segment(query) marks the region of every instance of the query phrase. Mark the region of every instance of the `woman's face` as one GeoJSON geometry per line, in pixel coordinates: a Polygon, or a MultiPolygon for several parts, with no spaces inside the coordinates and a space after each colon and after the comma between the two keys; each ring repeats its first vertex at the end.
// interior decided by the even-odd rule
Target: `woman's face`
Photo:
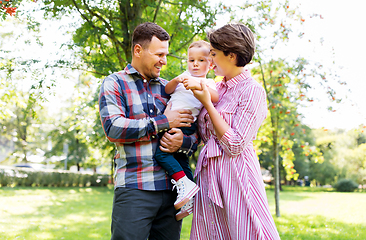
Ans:
{"type": "Polygon", "coordinates": [[[212,59],[213,69],[215,73],[215,75],[220,76],[224,76],[228,78],[231,74],[230,73],[233,66],[233,62],[230,59],[230,55],[226,56],[225,57],[224,52],[214,48],[211,45],[210,50],[210,55],[212,59]]]}

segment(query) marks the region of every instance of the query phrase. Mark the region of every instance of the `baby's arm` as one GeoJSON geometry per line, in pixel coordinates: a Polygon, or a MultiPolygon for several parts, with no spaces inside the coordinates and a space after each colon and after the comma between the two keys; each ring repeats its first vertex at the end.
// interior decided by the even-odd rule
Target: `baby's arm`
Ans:
{"type": "Polygon", "coordinates": [[[179,76],[169,81],[165,87],[165,92],[168,94],[172,94],[175,90],[178,84],[183,82],[183,78],[182,78],[179,76]]]}
{"type": "MultiPolygon", "coordinates": [[[[194,77],[188,77],[188,76],[184,78],[183,83],[186,89],[189,90],[202,90],[201,88],[200,79],[195,80],[194,77]]],[[[211,97],[211,101],[215,103],[216,101],[217,103],[219,99],[219,95],[218,92],[214,89],[208,86],[208,90],[210,93],[211,97]]]]}

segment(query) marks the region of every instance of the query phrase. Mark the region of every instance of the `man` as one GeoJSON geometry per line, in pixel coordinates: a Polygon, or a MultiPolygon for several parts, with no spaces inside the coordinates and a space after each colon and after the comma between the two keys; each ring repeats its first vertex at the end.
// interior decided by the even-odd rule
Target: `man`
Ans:
{"type": "Polygon", "coordinates": [[[108,139],[116,144],[117,152],[115,159],[116,168],[115,183],[115,192],[113,205],[111,231],[112,235],[111,239],[129,239],[133,240],[156,239],[180,239],[181,221],[174,220],[177,212],[174,207],[174,202],[177,194],[171,190],[171,185],[165,172],[153,158],[154,154],[159,142],[157,134],[170,129],[162,138],[160,142],[162,150],[168,152],[183,152],[189,154],[193,152],[192,148],[197,142],[195,136],[184,136],[178,127],[187,127],[194,121],[189,110],[170,110],[170,105],[166,106],[169,97],[164,90],[167,81],[159,77],[162,66],[167,64],[168,42],[170,38],[167,32],[156,24],[147,22],[137,26],[133,33],[132,42],[132,62],[122,71],[110,75],[102,82],[99,99],[99,108],[103,128],[108,139]]]}

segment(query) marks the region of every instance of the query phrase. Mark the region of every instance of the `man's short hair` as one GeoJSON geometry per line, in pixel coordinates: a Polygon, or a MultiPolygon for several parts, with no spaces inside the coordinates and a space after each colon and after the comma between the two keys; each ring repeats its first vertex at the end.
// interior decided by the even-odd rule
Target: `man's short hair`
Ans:
{"type": "Polygon", "coordinates": [[[224,52],[226,57],[229,53],[233,53],[237,55],[237,59],[236,66],[241,67],[245,66],[252,60],[255,50],[255,38],[253,33],[248,27],[241,23],[231,23],[224,26],[216,30],[211,31],[206,34],[208,38],[212,47],[219,50],[224,52]]]}
{"type": "Polygon", "coordinates": [[[169,34],[161,27],[158,25],[154,23],[149,22],[145,22],[137,26],[134,31],[132,37],[132,52],[133,50],[135,45],[138,44],[142,46],[144,48],[148,47],[149,43],[150,43],[153,36],[157,37],[160,41],[168,41],[170,38],[169,34]]]}

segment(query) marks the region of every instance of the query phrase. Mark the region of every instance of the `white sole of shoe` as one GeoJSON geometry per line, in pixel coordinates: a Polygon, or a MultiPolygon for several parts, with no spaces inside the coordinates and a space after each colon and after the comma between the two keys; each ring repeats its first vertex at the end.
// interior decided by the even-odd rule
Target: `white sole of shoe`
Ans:
{"type": "Polygon", "coordinates": [[[190,199],[199,191],[199,187],[197,186],[196,186],[191,190],[192,191],[188,193],[186,198],[183,199],[179,202],[174,205],[175,209],[177,210],[184,206],[189,200],[190,199]]]}
{"type": "Polygon", "coordinates": [[[188,216],[193,213],[193,208],[192,208],[188,209],[188,210],[177,214],[176,216],[176,220],[178,221],[188,216]]]}

